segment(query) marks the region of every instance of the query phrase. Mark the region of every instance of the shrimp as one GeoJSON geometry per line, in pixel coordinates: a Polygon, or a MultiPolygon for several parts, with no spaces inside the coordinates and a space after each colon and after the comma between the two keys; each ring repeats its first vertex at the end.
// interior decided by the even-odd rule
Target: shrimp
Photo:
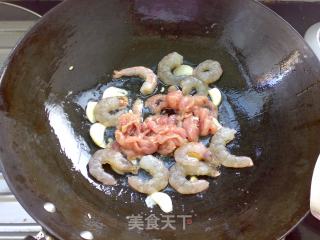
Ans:
{"type": "Polygon", "coordinates": [[[197,93],[196,95],[200,95],[207,96],[208,94],[208,88],[206,84],[202,81],[194,77],[190,76],[189,76],[185,78],[180,82],[180,86],[182,89],[183,94],[186,95],[190,94],[190,92],[194,89],[195,89],[197,93]]]}
{"type": "Polygon", "coordinates": [[[168,104],[167,105],[166,95],[158,94],[147,99],[146,103],[145,101],[145,106],[149,108],[150,109],[152,113],[160,113],[163,109],[167,108],[168,104]]]}
{"type": "Polygon", "coordinates": [[[169,173],[168,169],[165,167],[162,161],[151,155],[147,155],[147,156],[142,157],[139,164],[141,168],[149,172],[152,176],[153,177],[149,180],[145,180],[136,176],[132,176],[128,178],[128,182],[130,186],[134,189],[139,192],[144,193],[149,195],[155,192],[161,191],[163,189],[168,185],[169,173]]]}
{"type": "Polygon", "coordinates": [[[104,171],[102,165],[108,164],[119,174],[123,174],[127,172],[134,173],[132,174],[137,174],[138,170],[138,167],[134,165],[130,162],[119,152],[111,148],[109,145],[106,149],[99,150],[93,154],[89,161],[88,166],[90,174],[99,181],[106,185],[115,185],[117,182],[114,177],[110,174],[104,171]]]}
{"type": "Polygon", "coordinates": [[[176,162],[186,166],[190,166],[197,167],[201,159],[207,160],[210,159],[211,155],[210,151],[201,143],[195,142],[190,142],[180,147],[175,151],[174,155],[176,162]]]}
{"type": "Polygon", "coordinates": [[[132,109],[133,113],[141,117],[142,116],[143,108],[144,106],[142,105],[144,105],[143,100],[139,99],[136,99],[134,103],[133,104],[132,109]]]}
{"type": "Polygon", "coordinates": [[[177,52],[173,52],[162,58],[158,65],[158,77],[159,77],[161,81],[168,85],[174,85],[178,86],[180,82],[186,76],[175,76],[172,71],[183,63],[183,56],[179,54],[177,52]]]}
{"type": "Polygon", "coordinates": [[[209,186],[209,182],[205,180],[203,180],[189,181],[186,177],[188,174],[184,167],[180,165],[177,163],[170,168],[169,177],[169,182],[172,187],[178,192],[182,194],[195,194],[206,190],[209,186]]]}
{"type": "Polygon", "coordinates": [[[190,173],[200,173],[204,171],[207,173],[205,174],[196,174],[199,175],[206,175],[214,177],[216,177],[220,175],[219,171],[217,170],[215,165],[211,165],[210,162],[212,159],[211,153],[202,143],[196,142],[192,142],[184,145],[178,148],[174,153],[174,157],[177,163],[184,167],[185,170],[190,173]],[[205,161],[200,161],[202,159],[205,161]]]}
{"type": "Polygon", "coordinates": [[[205,83],[208,84],[212,83],[218,80],[222,75],[223,71],[221,66],[219,62],[211,60],[206,60],[198,65],[194,70],[193,72],[193,76],[194,76],[205,83]]]}
{"type": "Polygon", "coordinates": [[[114,71],[113,77],[116,78],[120,78],[124,76],[137,76],[141,78],[145,81],[142,86],[141,85],[140,91],[143,95],[147,95],[153,93],[157,85],[157,77],[151,69],[141,66],[135,66],[137,67],[126,68],[119,71],[114,71]]]}
{"type": "Polygon", "coordinates": [[[243,156],[236,156],[229,153],[226,147],[226,144],[233,140],[235,136],[236,130],[224,127],[221,127],[217,132],[212,138],[211,140],[210,149],[213,157],[220,163],[224,166],[226,167],[235,168],[240,168],[249,167],[253,166],[253,162],[251,158],[243,156]]]}
{"type": "Polygon", "coordinates": [[[118,122],[119,117],[123,114],[127,112],[126,108],[128,104],[128,98],[123,96],[121,97],[112,97],[103,99],[99,101],[94,110],[94,114],[97,121],[108,127],[116,126],[118,122]],[[114,112],[117,111],[116,113],[111,113],[114,112]]]}

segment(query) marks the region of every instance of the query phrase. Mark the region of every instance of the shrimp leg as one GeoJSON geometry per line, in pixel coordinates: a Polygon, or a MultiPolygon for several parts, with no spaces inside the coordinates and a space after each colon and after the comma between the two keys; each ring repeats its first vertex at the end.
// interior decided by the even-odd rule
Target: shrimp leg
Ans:
{"type": "Polygon", "coordinates": [[[251,158],[243,156],[237,156],[233,155],[227,150],[226,145],[228,143],[233,140],[235,136],[236,130],[224,127],[222,127],[222,128],[218,130],[216,134],[212,137],[210,147],[209,147],[211,151],[212,155],[213,159],[214,158],[225,167],[236,168],[240,168],[249,167],[253,166],[253,162],[251,158]]]}

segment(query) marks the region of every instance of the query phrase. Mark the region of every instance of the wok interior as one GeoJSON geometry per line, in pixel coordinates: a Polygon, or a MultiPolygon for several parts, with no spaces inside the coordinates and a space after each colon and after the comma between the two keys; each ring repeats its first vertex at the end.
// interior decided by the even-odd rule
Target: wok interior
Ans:
{"type": "MultiPolygon", "coordinates": [[[[175,238],[196,236],[202,239],[212,235],[217,239],[270,239],[281,236],[302,217],[308,208],[309,185],[319,143],[318,135],[320,109],[315,105],[317,92],[319,87],[316,81],[319,70],[315,68],[315,58],[295,33],[266,10],[252,2],[235,1],[226,7],[221,1],[187,1],[185,10],[179,9],[169,1],[156,1],[153,5],[146,1],[135,1],[133,5],[123,2],[104,3],[96,0],[90,8],[85,1],[79,1],[79,5],[74,5],[72,1],[67,1],[59,9],[42,20],[22,42],[16,50],[4,74],[1,86],[1,135],[7,137],[0,140],[9,147],[2,151],[5,170],[15,192],[26,207],[51,229],[60,232],[59,237],[77,239],[79,229],[91,230],[97,239],[103,239],[107,236],[118,238],[138,238],[138,232],[128,232],[127,216],[141,214],[146,216],[152,212],[161,213],[159,209],[149,210],[144,203],[145,196],[130,189],[127,185],[125,177],[118,176],[120,184],[114,187],[102,186],[88,177],[86,166],[89,157],[96,149],[88,134],[89,124],[85,118],[84,109],[87,99],[98,99],[106,84],[123,84],[130,87],[132,96],[139,97],[139,86],[131,81],[124,83],[110,83],[112,70],[139,65],[154,68],[161,58],[172,51],[176,51],[184,56],[187,63],[197,64],[207,59],[214,59],[220,62],[224,70],[223,76],[216,85],[223,91],[223,102],[219,110],[221,124],[238,129],[238,135],[229,147],[234,154],[252,156],[255,166],[249,169],[223,169],[220,177],[210,181],[210,188],[205,192],[197,195],[185,196],[167,189],[173,201],[175,215],[193,214],[193,223],[184,231],[163,230],[142,232],[139,238],[162,237],[175,238]],[[48,216],[44,211],[34,209],[44,201],[54,202],[59,212],[58,216],[48,216]],[[67,221],[70,225],[68,231],[58,223],[67,221]],[[162,7],[167,10],[157,15],[156,9],[162,7]],[[75,66],[73,71],[67,70],[70,65],[75,66]],[[88,211],[94,219],[86,218],[88,211]]],[[[181,228],[181,222],[176,222],[177,229],[181,228]]]]}

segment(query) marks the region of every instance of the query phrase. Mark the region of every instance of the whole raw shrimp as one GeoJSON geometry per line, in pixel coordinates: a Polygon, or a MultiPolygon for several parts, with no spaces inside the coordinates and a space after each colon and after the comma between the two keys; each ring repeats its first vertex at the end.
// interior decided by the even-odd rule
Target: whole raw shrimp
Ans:
{"type": "Polygon", "coordinates": [[[197,93],[196,94],[196,95],[200,95],[207,96],[208,94],[208,88],[206,84],[202,81],[192,76],[189,76],[185,78],[180,82],[180,86],[184,95],[189,95],[192,90],[195,89],[197,93]]]}
{"type": "Polygon", "coordinates": [[[101,123],[107,127],[116,126],[119,118],[121,115],[127,112],[126,108],[128,104],[128,98],[123,96],[124,97],[112,97],[103,99],[99,101],[94,110],[94,114],[97,121],[101,123]]]}
{"type": "Polygon", "coordinates": [[[143,95],[147,95],[153,93],[157,85],[157,77],[151,69],[141,66],[135,66],[137,67],[126,68],[119,71],[114,71],[113,77],[116,78],[120,78],[124,76],[137,76],[141,78],[145,81],[142,86],[141,85],[140,91],[143,95]]]}
{"type": "Polygon", "coordinates": [[[147,155],[147,156],[142,157],[139,164],[141,168],[149,172],[152,176],[153,177],[149,180],[145,180],[137,176],[132,176],[128,178],[128,182],[131,187],[137,191],[143,193],[147,194],[151,194],[155,192],[157,192],[163,189],[168,185],[169,173],[168,169],[165,167],[162,161],[151,155],[147,155]]]}
{"type": "Polygon", "coordinates": [[[96,179],[106,185],[115,185],[117,182],[114,177],[110,174],[104,171],[102,165],[109,164],[118,174],[131,173],[136,174],[138,171],[138,167],[134,165],[130,162],[119,152],[111,148],[109,145],[106,149],[99,150],[93,154],[89,161],[88,166],[90,174],[96,179]]]}
{"type": "Polygon", "coordinates": [[[205,83],[208,84],[212,83],[216,81],[222,76],[223,72],[222,68],[219,62],[211,60],[206,60],[198,65],[194,70],[193,73],[194,76],[205,83]]]}
{"type": "Polygon", "coordinates": [[[166,95],[158,94],[147,99],[145,103],[145,106],[149,108],[152,113],[156,113],[156,114],[160,113],[163,109],[167,108],[168,104],[166,99],[166,95]]]}
{"type": "Polygon", "coordinates": [[[193,173],[196,175],[207,175],[212,177],[216,177],[220,175],[220,172],[217,170],[215,165],[211,165],[210,162],[213,162],[212,159],[211,153],[208,148],[205,147],[202,143],[196,142],[193,142],[185,144],[177,149],[174,153],[174,157],[176,162],[182,166],[188,173],[193,173]],[[195,174],[203,172],[205,170],[206,174],[195,174]],[[203,160],[205,161],[200,161],[203,160]]]}
{"type": "Polygon", "coordinates": [[[233,155],[227,150],[226,145],[228,143],[233,140],[235,136],[236,130],[224,127],[221,127],[212,138],[211,141],[210,147],[209,147],[213,157],[220,163],[224,166],[226,167],[235,168],[240,168],[249,167],[253,166],[253,162],[251,158],[243,156],[237,156],[233,155]]]}
{"type": "Polygon", "coordinates": [[[207,175],[205,171],[199,172],[200,171],[197,172],[187,171],[184,166],[181,165],[177,163],[170,168],[169,175],[169,182],[172,187],[178,192],[182,194],[195,194],[201,192],[205,190],[209,187],[209,182],[205,180],[199,180],[191,181],[186,178],[189,175],[207,175]]]}
{"type": "Polygon", "coordinates": [[[177,52],[173,52],[162,58],[158,65],[158,77],[159,77],[161,81],[168,85],[174,85],[179,86],[180,82],[185,76],[175,76],[172,71],[183,63],[183,56],[179,54],[177,52]]]}

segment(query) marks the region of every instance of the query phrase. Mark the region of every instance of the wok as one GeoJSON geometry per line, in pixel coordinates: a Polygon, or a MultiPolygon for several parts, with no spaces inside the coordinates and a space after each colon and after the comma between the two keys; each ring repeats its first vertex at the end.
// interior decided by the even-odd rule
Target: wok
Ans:
{"type": "MultiPolygon", "coordinates": [[[[285,235],[308,212],[309,190],[313,168],[319,152],[320,109],[318,102],[320,69],[317,59],[296,31],[274,13],[257,2],[248,0],[231,0],[227,2],[220,0],[155,1],[141,0],[129,1],[67,0],[43,17],[14,50],[3,69],[0,91],[0,149],[4,174],[13,192],[24,207],[42,226],[59,239],[81,239],[81,231],[90,231],[95,239],[276,239],[285,235]],[[116,187],[102,186],[88,175],[86,165],[90,156],[96,149],[88,134],[89,125],[85,118],[84,109],[86,100],[99,97],[93,94],[94,90],[101,91],[111,82],[111,73],[115,69],[139,65],[154,67],[162,57],[173,51],[181,53],[189,64],[196,64],[208,59],[217,59],[224,67],[224,75],[217,85],[223,93],[223,103],[220,109],[220,120],[224,125],[238,129],[237,139],[229,146],[233,153],[251,156],[256,164],[253,168],[237,170],[223,168],[221,177],[210,181],[210,188],[202,194],[186,196],[167,190],[172,197],[174,207],[173,216],[192,215],[184,231],[181,221],[176,220],[175,229],[149,230],[128,229],[128,217],[139,214],[145,218],[153,213],[162,218],[160,209],[148,209],[144,202],[145,196],[133,191],[127,186],[125,178],[118,176],[119,183],[116,187]],[[47,212],[43,206],[48,202],[54,204],[56,212],[47,212]]],[[[132,96],[137,96],[140,82],[136,79],[125,84],[132,92],[132,96]]]]}

